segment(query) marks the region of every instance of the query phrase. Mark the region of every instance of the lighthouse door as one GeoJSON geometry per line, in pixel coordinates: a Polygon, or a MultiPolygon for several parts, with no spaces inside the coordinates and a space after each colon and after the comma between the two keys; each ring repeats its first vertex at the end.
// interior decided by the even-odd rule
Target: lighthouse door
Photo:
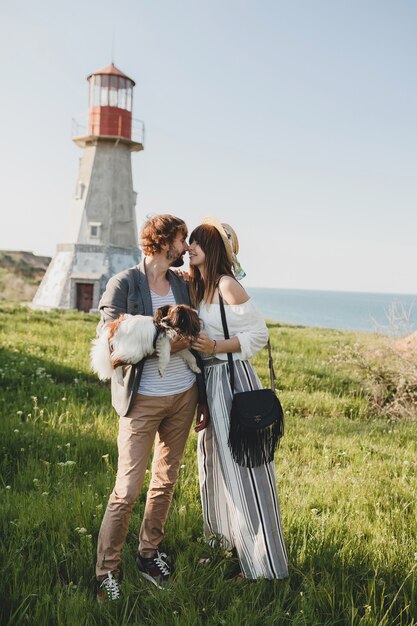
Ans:
{"type": "Polygon", "coordinates": [[[81,311],[88,312],[92,309],[93,305],[93,291],[94,285],[91,283],[76,283],[77,291],[77,299],[76,303],[77,309],[81,311]]]}

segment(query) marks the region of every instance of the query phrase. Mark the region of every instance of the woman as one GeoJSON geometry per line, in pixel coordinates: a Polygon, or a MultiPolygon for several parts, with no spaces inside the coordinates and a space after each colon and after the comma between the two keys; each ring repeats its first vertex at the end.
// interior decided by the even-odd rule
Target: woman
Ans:
{"type": "Polygon", "coordinates": [[[203,353],[208,401],[211,419],[207,428],[199,426],[198,453],[200,488],[206,537],[215,536],[225,549],[236,548],[243,576],[248,579],[267,578],[284,578],[288,575],[286,550],[281,528],[276,489],[275,466],[273,462],[253,468],[243,467],[234,462],[228,446],[229,417],[232,400],[227,354],[232,352],[235,372],[235,391],[245,391],[263,387],[248,360],[267,343],[268,333],[262,315],[234,276],[244,277],[243,272],[237,260],[238,240],[234,229],[209,216],[191,233],[189,244],[190,270],[190,294],[193,305],[199,308],[199,314],[204,323],[204,330],[192,347],[203,353]],[[225,340],[220,312],[219,290],[224,301],[230,338],[225,340]]]}

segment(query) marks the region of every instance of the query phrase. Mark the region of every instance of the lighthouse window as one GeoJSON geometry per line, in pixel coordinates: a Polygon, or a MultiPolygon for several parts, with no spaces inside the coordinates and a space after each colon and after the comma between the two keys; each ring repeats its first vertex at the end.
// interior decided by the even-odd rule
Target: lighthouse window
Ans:
{"type": "Polygon", "coordinates": [[[118,103],[119,108],[126,109],[126,81],[124,78],[120,78],[119,81],[119,105],[118,103]]]}
{"type": "Polygon", "coordinates": [[[100,105],[103,106],[108,106],[109,102],[109,76],[105,75],[101,76],[101,94],[100,105]]]}
{"type": "Polygon", "coordinates": [[[97,77],[94,77],[95,84],[94,82],[95,88],[94,92],[95,100],[95,104],[96,106],[100,106],[101,98],[101,76],[96,76],[97,77]]]}
{"type": "Polygon", "coordinates": [[[90,97],[91,106],[99,106],[100,104],[100,76],[92,76],[90,82],[91,86],[90,97]]]}
{"type": "Polygon", "coordinates": [[[99,223],[91,223],[89,224],[90,228],[90,237],[93,238],[99,238],[100,236],[100,230],[101,224],[99,223]]]}
{"type": "Polygon", "coordinates": [[[130,111],[132,110],[132,89],[130,86],[127,90],[126,107],[127,110],[130,111]]]}
{"type": "Polygon", "coordinates": [[[117,107],[118,105],[118,90],[117,77],[115,76],[111,76],[110,79],[110,86],[109,101],[109,105],[113,107],[117,107]]]}
{"type": "Polygon", "coordinates": [[[79,180],[76,187],[75,198],[75,199],[80,200],[83,198],[86,185],[80,181],[79,180]]]}

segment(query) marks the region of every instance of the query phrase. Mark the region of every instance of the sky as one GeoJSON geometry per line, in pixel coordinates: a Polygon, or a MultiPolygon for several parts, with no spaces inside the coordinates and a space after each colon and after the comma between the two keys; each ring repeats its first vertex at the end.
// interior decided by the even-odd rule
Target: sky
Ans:
{"type": "Polygon", "coordinates": [[[71,140],[71,120],[86,118],[88,102],[87,75],[113,62],[136,81],[133,116],[145,122],[145,151],[131,155],[136,193],[138,228],[149,214],[170,212],[183,218],[192,230],[208,213],[233,226],[240,239],[240,261],[247,274],[245,286],[417,294],[417,78],[417,1],[411,0],[120,0],[37,0],[0,1],[1,117],[0,209],[1,213],[0,248],[53,256],[57,244],[62,242],[82,151],[71,140]]]}

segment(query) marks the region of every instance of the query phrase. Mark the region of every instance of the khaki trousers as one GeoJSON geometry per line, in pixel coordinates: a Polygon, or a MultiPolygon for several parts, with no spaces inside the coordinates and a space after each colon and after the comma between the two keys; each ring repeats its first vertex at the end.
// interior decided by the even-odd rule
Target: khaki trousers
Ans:
{"type": "Polygon", "coordinates": [[[153,557],[164,535],[164,527],[179,470],[180,463],[194,415],[197,402],[197,389],[195,383],[192,388],[184,392],[169,396],[146,396],[138,394],[127,416],[119,418],[118,451],[118,467],[116,483],[107,505],[98,538],[96,574],[99,577],[120,568],[121,553],[127,534],[132,508],[142,488],[149,457],[155,441],[151,480],[147,495],[147,499],[139,536],[139,553],[145,557],[153,557]]]}

